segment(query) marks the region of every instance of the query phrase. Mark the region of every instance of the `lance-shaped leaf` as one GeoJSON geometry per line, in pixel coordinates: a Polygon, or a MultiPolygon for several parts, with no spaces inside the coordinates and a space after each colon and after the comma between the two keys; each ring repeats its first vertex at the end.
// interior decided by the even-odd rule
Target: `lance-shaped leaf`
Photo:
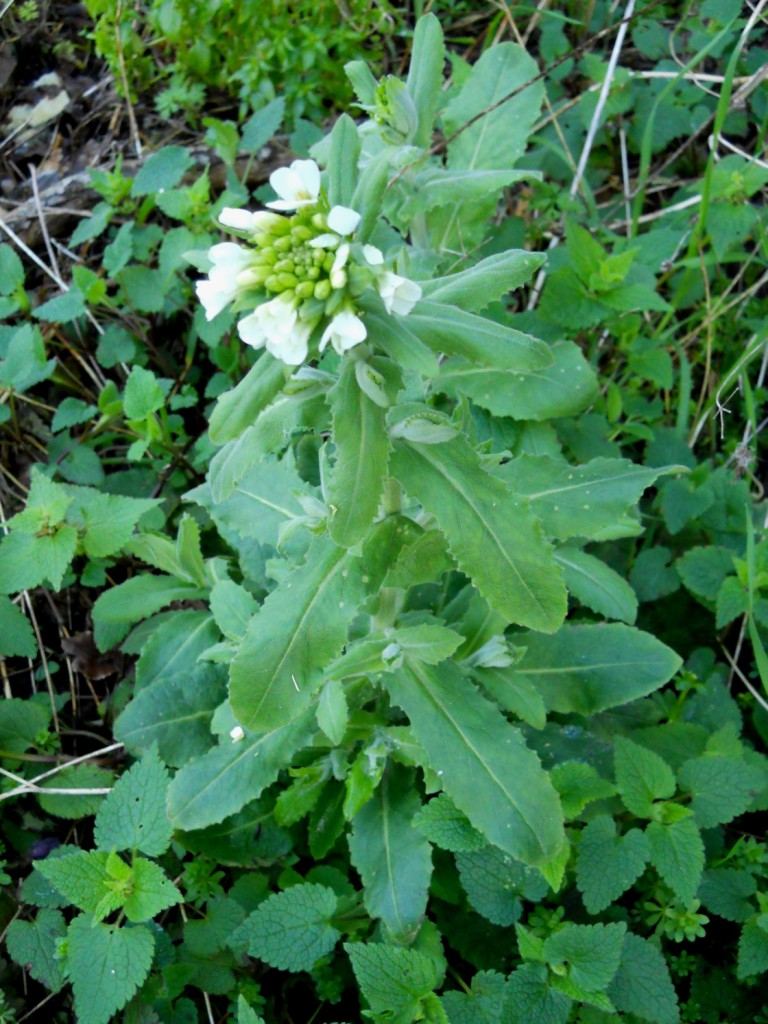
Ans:
{"type": "Polygon", "coordinates": [[[427,896],[432,870],[431,847],[422,834],[413,827],[412,820],[421,805],[413,784],[412,774],[396,766],[386,772],[372,798],[354,818],[349,843],[352,862],[363,880],[365,906],[372,917],[380,919],[396,942],[408,944],[415,938],[426,911],[427,896]]]}
{"type": "Polygon", "coordinates": [[[583,410],[593,399],[597,391],[597,383],[594,373],[576,345],[570,342],[559,342],[550,349],[555,362],[549,366],[524,372],[476,366],[463,360],[449,360],[433,385],[435,389],[455,397],[463,392],[476,404],[498,416],[537,421],[574,415],[583,410]]]}
{"type": "Polygon", "coordinates": [[[413,194],[407,198],[400,210],[401,216],[409,218],[440,206],[444,206],[454,203],[483,200],[491,196],[495,199],[502,189],[521,180],[540,177],[536,171],[508,169],[488,170],[470,170],[430,167],[418,175],[413,194]]]}
{"type": "Polygon", "coordinates": [[[553,636],[546,637],[530,634],[525,637],[525,653],[515,665],[505,670],[512,677],[519,675],[534,683],[550,710],[565,713],[573,712],[588,715],[628,703],[652,692],[668,681],[683,663],[677,654],[650,634],[620,623],[591,625],[565,625],[553,636]]]}
{"type": "Polygon", "coordinates": [[[439,371],[439,363],[437,357],[430,349],[408,326],[408,318],[392,316],[387,313],[382,301],[376,293],[370,290],[362,294],[358,302],[358,309],[365,313],[365,320],[368,342],[384,352],[402,367],[430,378],[436,376],[439,371]]]}
{"type": "Polygon", "coordinates": [[[498,369],[525,371],[544,368],[552,364],[553,360],[549,347],[542,341],[512,328],[462,310],[455,306],[422,299],[408,316],[408,328],[436,352],[451,356],[460,356],[474,363],[498,369]]]}
{"type": "Polygon", "coordinates": [[[366,593],[361,561],[325,538],[317,538],[312,544],[305,563],[267,597],[261,609],[251,620],[230,671],[230,699],[235,716],[245,726],[256,731],[266,731],[288,723],[306,707],[312,694],[322,683],[322,670],[329,661],[338,655],[346,639],[348,625],[366,593]]]}
{"type": "Polygon", "coordinates": [[[456,306],[471,312],[477,312],[525,283],[545,262],[545,255],[521,250],[509,250],[488,257],[462,271],[420,283],[424,299],[456,306]]]}
{"type": "Polygon", "coordinates": [[[335,123],[330,139],[330,156],[327,173],[328,181],[328,200],[331,207],[338,205],[350,207],[358,178],[358,160],[360,153],[361,143],[355,124],[348,115],[342,114],[335,123]]]}
{"type": "MultiPolygon", "coordinates": [[[[377,512],[386,472],[390,441],[386,428],[386,409],[375,402],[360,387],[357,377],[357,364],[351,358],[343,362],[339,380],[329,394],[333,418],[333,436],[336,449],[336,461],[328,486],[328,504],[332,511],[328,529],[332,539],[342,547],[351,547],[365,536],[377,512]]],[[[371,370],[381,377],[383,389],[388,382],[382,371],[396,371],[396,367],[389,360],[373,359],[371,370]]],[[[397,391],[397,381],[393,379],[390,390],[397,391]]]]}
{"type": "Polygon", "coordinates": [[[212,441],[219,445],[236,438],[253,423],[258,415],[283,387],[290,371],[287,366],[265,352],[241,382],[233,389],[219,397],[210,419],[209,432],[212,441]]]}
{"type": "Polygon", "coordinates": [[[554,632],[564,620],[566,609],[566,593],[560,570],[536,520],[526,505],[501,482],[484,471],[474,450],[461,438],[437,445],[419,445],[397,441],[391,457],[391,471],[410,495],[418,499],[437,521],[460,568],[470,576],[489,604],[509,621],[545,632],[554,632]]]}
{"type": "Polygon", "coordinates": [[[100,650],[107,650],[126,636],[134,623],[149,616],[176,601],[195,600],[206,596],[206,591],[193,585],[181,583],[173,577],[165,575],[145,575],[132,578],[100,595],[93,607],[93,616],[95,641],[100,650]]]}
{"type": "Polygon", "coordinates": [[[452,662],[447,661],[436,667],[409,662],[400,670],[384,678],[393,700],[408,714],[414,736],[424,749],[431,769],[438,773],[446,793],[469,820],[490,842],[523,862],[536,865],[550,860],[562,846],[564,836],[562,813],[558,797],[536,754],[527,747],[521,733],[509,724],[497,708],[480,695],[477,689],[452,662]]]}
{"type": "Polygon", "coordinates": [[[412,46],[412,53],[407,80],[408,91],[413,100],[418,116],[418,127],[412,144],[426,149],[430,144],[434,120],[443,85],[443,68],[445,53],[442,30],[438,19],[432,13],[419,18],[416,24],[412,46]]]}
{"type": "Polygon", "coordinates": [[[280,770],[288,765],[294,753],[306,743],[316,728],[312,712],[307,712],[287,725],[260,735],[248,734],[238,743],[225,736],[220,745],[188,764],[177,773],[168,790],[168,814],[175,827],[186,830],[201,829],[220,822],[239,811],[244,805],[256,799],[276,778],[280,770]]]}
{"type": "Polygon", "coordinates": [[[606,618],[620,620],[633,625],[637,614],[638,602],[634,590],[622,576],[598,558],[577,548],[566,545],[557,550],[555,557],[563,568],[565,581],[570,593],[584,605],[606,618]]]}
{"type": "Polygon", "coordinates": [[[507,482],[514,493],[527,496],[532,510],[542,521],[548,534],[563,540],[573,537],[595,537],[618,521],[628,509],[636,503],[642,494],[659,476],[669,472],[682,471],[683,467],[656,468],[639,466],[625,459],[597,458],[581,466],[573,466],[548,456],[523,455],[499,468],[498,475],[507,482]]]}

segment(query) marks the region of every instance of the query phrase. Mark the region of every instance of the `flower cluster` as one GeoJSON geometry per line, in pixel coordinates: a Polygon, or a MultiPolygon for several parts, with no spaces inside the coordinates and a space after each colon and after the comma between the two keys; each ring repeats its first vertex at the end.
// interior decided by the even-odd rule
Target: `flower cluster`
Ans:
{"type": "Polygon", "coordinates": [[[329,345],[340,355],[365,340],[368,332],[355,307],[355,298],[370,284],[377,289],[389,315],[406,316],[422,295],[419,285],[385,268],[383,254],[376,247],[355,242],[354,236],[361,219],[358,212],[339,205],[329,208],[321,189],[320,170],[313,160],[298,160],[272,174],[269,181],[279,198],[267,204],[268,210],[256,212],[227,208],[219,216],[220,223],[243,238],[247,244],[221,243],[209,249],[211,264],[207,279],[197,282],[196,291],[210,321],[232,302],[238,312],[247,311],[238,323],[239,338],[255,348],[263,348],[288,365],[299,365],[307,359],[311,338],[318,329],[320,353],[329,345]]]}

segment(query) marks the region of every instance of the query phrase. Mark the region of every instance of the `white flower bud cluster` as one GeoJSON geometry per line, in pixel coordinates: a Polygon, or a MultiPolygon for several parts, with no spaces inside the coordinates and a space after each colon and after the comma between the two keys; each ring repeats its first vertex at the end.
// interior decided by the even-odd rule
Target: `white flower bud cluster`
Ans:
{"type": "Polygon", "coordinates": [[[279,198],[267,204],[270,210],[257,212],[228,208],[220,212],[219,223],[242,236],[247,244],[221,243],[210,248],[211,267],[207,278],[197,282],[196,291],[210,321],[232,302],[238,311],[253,310],[238,321],[238,335],[247,345],[265,349],[288,365],[301,365],[307,358],[314,329],[322,327],[318,347],[321,353],[329,345],[341,355],[367,338],[366,326],[355,310],[355,296],[370,283],[378,290],[389,315],[406,316],[421,297],[420,286],[384,268],[384,255],[373,246],[355,244],[354,236],[361,219],[358,212],[339,205],[329,208],[321,191],[320,170],[313,160],[298,160],[272,174],[269,181],[279,198]],[[358,271],[354,291],[350,284],[350,270],[353,264],[358,271]],[[290,217],[270,211],[294,211],[290,217]]]}

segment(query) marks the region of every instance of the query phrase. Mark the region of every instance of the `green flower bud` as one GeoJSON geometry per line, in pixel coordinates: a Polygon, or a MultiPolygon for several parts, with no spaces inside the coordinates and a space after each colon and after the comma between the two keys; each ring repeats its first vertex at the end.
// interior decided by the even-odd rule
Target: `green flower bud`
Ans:
{"type": "Polygon", "coordinates": [[[317,212],[311,217],[311,222],[314,227],[323,232],[327,230],[327,219],[325,214],[317,212]]]}
{"type": "Polygon", "coordinates": [[[304,280],[300,282],[296,287],[295,291],[297,296],[302,300],[312,298],[314,294],[314,290],[315,286],[313,282],[304,280]]]}
{"type": "Polygon", "coordinates": [[[295,244],[299,245],[303,242],[307,242],[313,237],[313,233],[311,229],[303,225],[296,225],[291,230],[291,237],[295,244]]]}
{"type": "Polygon", "coordinates": [[[329,274],[332,269],[334,264],[335,258],[335,253],[331,252],[326,252],[322,265],[323,269],[329,274]]]}
{"type": "Polygon", "coordinates": [[[276,275],[278,280],[280,283],[280,290],[283,291],[295,288],[299,283],[297,278],[291,273],[280,273],[276,275]]]}
{"type": "Polygon", "coordinates": [[[314,249],[312,256],[312,262],[318,267],[322,266],[326,258],[327,254],[325,250],[321,249],[314,249]]]}
{"type": "Polygon", "coordinates": [[[270,292],[277,293],[281,292],[283,289],[280,283],[280,275],[272,274],[265,280],[264,285],[265,289],[270,292]]]}
{"type": "Polygon", "coordinates": [[[330,281],[324,278],[323,280],[316,283],[314,287],[314,297],[320,301],[324,301],[328,299],[332,292],[330,281]]]}
{"type": "Polygon", "coordinates": [[[288,258],[277,261],[274,266],[275,272],[280,273],[282,272],[293,273],[295,269],[295,265],[293,259],[288,258]]]}
{"type": "Polygon", "coordinates": [[[261,250],[260,256],[261,258],[261,262],[266,265],[273,265],[279,257],[279,255],[272,245],[261,250]]]}
{"type": "Polygon", "coordinates": [[[273,243],[274,247],[278,252],[283,253],[290,251],[292,248],[292,242],[289,235],[285,235],[278,238],[273,243]]]}
{"type": "Polygon", "coordinates": [[[306,272],[306,276],[311,280],[316,281],[320,276],[321,271],[319,267],[312,265],[307,268],[306,272]]]}

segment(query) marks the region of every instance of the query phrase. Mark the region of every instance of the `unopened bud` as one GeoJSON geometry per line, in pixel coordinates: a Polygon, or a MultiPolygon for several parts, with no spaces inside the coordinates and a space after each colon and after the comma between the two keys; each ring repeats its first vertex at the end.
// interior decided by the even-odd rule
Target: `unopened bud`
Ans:
{"type": "Polygon", "coordinates": [[[297,297],[303,300],[313,297],[315,286],[312,281],[303,280],[297,285],[295,290],[297,297]]]}
{"type": "Polygon", "coordinates": [[[320,301],[325,301],[330,297],[332,290],[332,286],[330,280],[325,279],[316,283],[314,287],[314,297],[320,301]]]}
{"type": "Polygon", "coordinates": [[[284,235],[274,240],[273,244],[275,249],[279,252],[284,253],[290,251],[292,248],[292,241],[289,235],[284,235]]]}

